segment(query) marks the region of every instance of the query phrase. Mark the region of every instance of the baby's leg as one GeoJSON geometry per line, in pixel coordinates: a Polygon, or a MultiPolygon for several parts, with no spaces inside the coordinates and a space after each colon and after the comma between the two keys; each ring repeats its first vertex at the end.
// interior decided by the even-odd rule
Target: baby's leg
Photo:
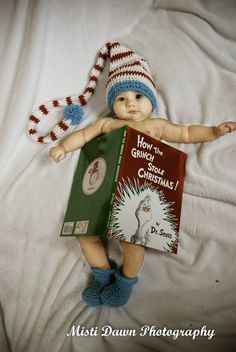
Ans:
{"type": "Polygon", "coordinates": [[[123,263],[122,272],[125,277],[130,278],[137,276],[141,269],[143,263],[145,251],[145,247],[127,242],[121,240],[121,244],[123,252],[123,263]]]}
{"type": "Polygon", "coordinates": [[[109,260],[102,242],[101,238],[97,236],[81,236],[77,237],[86,260],[90,266],[93,278],[92,282],[83,290],[82,295],[83,300],[89,305],[94,306],[98,306],[102,304],[100,293],[104,287],[110,283],[112,279],[114,270],[110,268],[109,260]]]}
{"type": "Polygon", "coordinates": [[[91,267],[103,269],[109,269],[110,267],[108,257],[101,239],[99,236],[78,236],[77,238],[80,244],[81,249],[84,255],[86,260],[91,267]]]}
{"type": "Polygon", "coordinates": [[[116,307],[121,306],[127,303],[131,295],[133,285],[137,283],[138,279],[138,274],[143,264],[145,248],[141,246],[134,244],[122,241],[121,244],[123,251],[123,266],[121,272],[117,271],[115,273],[115,282],[108,285],[101,291],[101,299],[104,304],[111,307],[116,307]]]}

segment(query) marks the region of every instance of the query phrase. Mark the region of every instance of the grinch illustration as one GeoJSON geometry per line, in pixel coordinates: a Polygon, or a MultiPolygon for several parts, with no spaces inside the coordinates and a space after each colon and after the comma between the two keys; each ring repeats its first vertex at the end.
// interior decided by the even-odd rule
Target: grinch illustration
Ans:
{"type": "Polygon", "coordinates": [[[136,231],[134,235],[131,238],[131,243],[143,245],[146,245],[150,238],[150,237],[147,230],[145,234],[143,234],[143,229],[146,224],[151,221],[152,217],[150,201],[151,199],[150,195],[147,195],[139,204],[138,208],[136,209],[135,214],[136,217],[138,222],[138,226],[136,231]]]}
{"type": "Polygon", "coordinates": [[[128,177],[127,180],[123,179],[119,184],[117,195],[114,203],[110,226],[109,236],[115,238],[139,245],[166,251],[174,252],[173,242],[178,238],[177,223],[176,217],[173,213],[173,202],[167,200],[163,191],[157,189],[148,183],[140,184],[138,180],[135,179],[131,180],[128,177]]]}
{"type": "Polygon", "coordinates": [[[97,158],[90,163],[85,172],[84,175],[82,183],[82,187],[84,194],[89,195],[90,195],[96,192],[100,187],[102,185],[106,175],[107,168],[105,160],[102,158],[97,158]]]}
{"type": "Polygon", "coordinates": [[[89,176],[90,174],[89,180],[89,184],[92,186],[96,183],[99,177],[98,164],[99,164],[98,159],[94,164],[94,165],[89,171],[89,176]]]}

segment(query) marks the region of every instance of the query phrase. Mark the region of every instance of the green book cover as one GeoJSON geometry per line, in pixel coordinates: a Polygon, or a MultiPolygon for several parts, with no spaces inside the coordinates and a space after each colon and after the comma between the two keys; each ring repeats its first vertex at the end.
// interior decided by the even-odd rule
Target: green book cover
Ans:
{"type": "Polygon", "coordinates": [[[75,172],[69,200],[61,233],[62,236],[83,235],[93,235],[106,236],[108,229],[108,220],[115,178],[120,161],[120,155],[125,138],[127,126],[109,133],[98,137],[89,142],[82,148],[75,172]]]}
{"type": "Polygon", "coordinates": [[[167,252],[177,253],[178,245],[181,209],[185,170],[186,154],[168,145],[132,128],[127,126],[96,138],[82,148],[72,187],[68,206],[61,235],[92,235],[107,236],[167,252]]]}

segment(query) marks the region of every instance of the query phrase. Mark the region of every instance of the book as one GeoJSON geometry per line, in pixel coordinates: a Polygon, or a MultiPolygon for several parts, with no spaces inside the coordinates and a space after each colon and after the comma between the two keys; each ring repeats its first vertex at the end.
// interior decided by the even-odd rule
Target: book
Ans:
{"type": "Polygon", "coordinates": [[[160,250],[177,254],[183,190],[185,173],[185,166],[187,155],[183,152],[132,128],[126,126],[93,139],[82,148],[74,177],[68,204],[60,236],[95,235],[113,238],[160,250]]]}

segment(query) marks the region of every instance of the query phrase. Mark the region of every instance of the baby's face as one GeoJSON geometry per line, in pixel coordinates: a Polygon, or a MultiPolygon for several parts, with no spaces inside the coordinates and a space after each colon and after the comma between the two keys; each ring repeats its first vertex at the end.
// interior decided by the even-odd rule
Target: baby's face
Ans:
{"type": "Polygon", "coordinates": [[[135,91],[127,91],[123,92],[117,96],[113,104],[113,109],[116,115],[120,119],[130,121],[141,121],[145,120],[150,117],[152,110],[152,105],[150,100],[144,95],[135,91]]]}

